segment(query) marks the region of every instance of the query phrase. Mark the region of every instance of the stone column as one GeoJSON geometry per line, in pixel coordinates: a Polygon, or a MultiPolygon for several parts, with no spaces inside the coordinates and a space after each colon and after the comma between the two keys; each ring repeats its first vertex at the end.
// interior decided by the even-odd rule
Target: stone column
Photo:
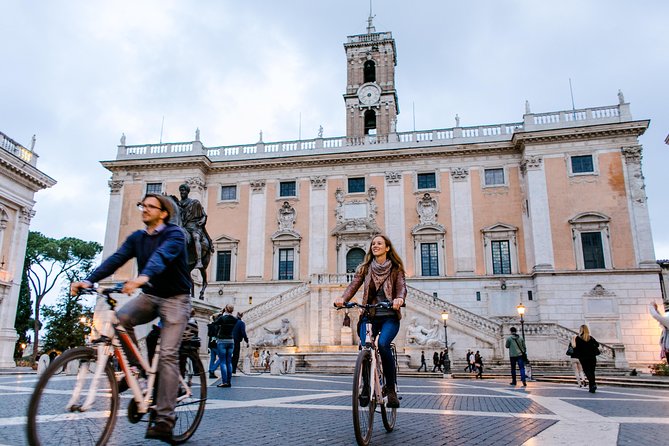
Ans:
{"type": "Polygon", "coordinates": [[[405,221],[404,208],[404,183],[400,172],[385,172],[386,185],[384,197],[384,214],[385,232],[393,244],[401,259],[406,259],[405,221]]]}
{"type": "Polygon", "coordinates": [[[451,195],[454,263],[455,271],[455,275],[472,275],[475,271],[475,241],[473,225],[473,214],[471,190],[471,183],[468,169],[462,168],[456,168],[451,171],[451,195]]]}
{"type": "Polygon", "coordinates": [[[521,171],[524,175],[526,184],[525,189],[529,215],[530,245],[527,249],[532,251],[531,256],[534,260],[532,267],[534,271],[549,271],[554,269],[554,260],[550,217],[546,179],[542,157],[533,155],[526,155],[521,164],[521,171]]]}
{"type": "Polygon", "coordinates": [[[266,213],[266,184],[265,180],[254,180],[250,182],[250,187],[248,235],[248,246],[246,272],[247,278],[259,280],[263,278],[264,252],[265,254],[264,246],[266,237],[265,233],[266,213]]]}
{"type": "Polygon", "coordinates": [[[8,260],[8,276],[9,287],[5,288],[5,294],[0,296],[0,368],[12,368],[16,366],[13,357],[14,349],[18,336],[14,327],[21,281],[30,222],[35,213],[30,207],[23,207],[20,212],[13,234],[9,239],[12,243],[10,256],[8,260]]]}
{"type": "Polygon", "coordinates": [[[123,200],[122,190],[124,182],[123,180],[111,180],[107,181],[110,188],[110,197],[107,222],[103,249],[102,258],[105,259],[115,252],[118,247],[119,232],[120,230],[121,215],[123,200]]]}
{"type": "Polygon", "coordinates": [[[327,184],[326,177],[322,176],[315,176],[310,178],[311,185],[309,202],[310,206],[309,225],[309,246],[308,275],[323,273],[327,273],[328,245],[328,234],[327,219],[328,215],[327,196],[327,184]]]}
{"type": "Polygon", "coordinates": [[[621,149],[624,156],[625,166],[625,177],[627,189],[628,206],[629,210],[635,250],[636,260],[639,267],[656,268],[655,256],[650,222],[645,191],[645,185],[641,162],[642,158],[642,145],[634,145],[636,146],[624,147],[621,149]]]}

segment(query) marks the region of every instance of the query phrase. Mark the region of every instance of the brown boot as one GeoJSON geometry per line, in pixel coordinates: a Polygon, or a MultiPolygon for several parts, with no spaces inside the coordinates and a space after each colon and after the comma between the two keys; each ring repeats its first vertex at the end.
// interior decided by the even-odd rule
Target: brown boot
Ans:
{"type": "Polygon", "coordinates": [[[399,408],[400,406],[400,402],[396,392],[394,388],[392,389],[388,389],[387,394],[387,402],[386,406],[389,408],[399,408]]]}

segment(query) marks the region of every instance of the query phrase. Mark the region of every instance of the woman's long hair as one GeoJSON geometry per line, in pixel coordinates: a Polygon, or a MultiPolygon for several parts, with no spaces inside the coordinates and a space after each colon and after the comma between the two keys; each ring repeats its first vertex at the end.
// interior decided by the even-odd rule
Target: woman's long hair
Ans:
{"type": "Polygon", "coordinates": [[[400,272],[404,272],[403,262],[395,250],[389,238],[385,235],[381,234],[376,234],[371,241],[367,253],[366,253],[362,263],[358,266],[358,273],[363,276],[366,276],[371,263],[374,258],[371,247],[375,238],[380,237],[384,239],[386,245],[389,249],[385,256],[391,261],[392,266],[400,272]]]}
{"type": "Polygon", "coordinates": [[[581,337],[587,343],[590,339],[590,333],[589,329],[587,325],[584,324],[580,326],[579,337],[581,337]]]}

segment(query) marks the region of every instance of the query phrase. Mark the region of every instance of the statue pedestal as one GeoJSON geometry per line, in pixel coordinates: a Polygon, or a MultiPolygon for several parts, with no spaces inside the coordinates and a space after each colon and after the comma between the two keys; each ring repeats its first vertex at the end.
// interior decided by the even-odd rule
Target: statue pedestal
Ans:
{"type": "Polygon", "coordinates": [[[251,373],[251,357],[247,355],[247,356],[244,357],[243,363],[243,367],[242,369],[244,374],[248,374],[247,375],[251,373]]]}
{"type": "Polygon", "coordinates": [[[341,344],[343,346],[349,346],[353,345],[352,327],[342,326],[340,334],[341,344]]]}

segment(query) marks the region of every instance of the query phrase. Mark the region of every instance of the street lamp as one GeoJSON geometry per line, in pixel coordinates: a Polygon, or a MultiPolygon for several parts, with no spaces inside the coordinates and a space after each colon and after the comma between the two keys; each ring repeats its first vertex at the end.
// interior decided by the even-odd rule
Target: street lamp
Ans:
{"type": "Polygon", "coordinates": [[[444,374],[450,374],[451,370],[451,366],[450,362],[448,345],[447,328],[447,323],[449,314],[445,309],[441,314],[444,326],[445,338],[445,342],[444,365],[444,374]]]}
{"type": "Polygon", "coordinates": [[[521,302],[516,308],[518,313],[520,317],[521,331],[523,340],[525,341],[524,324],[524,316],[526,308],[525,307],[521,302]]]}

